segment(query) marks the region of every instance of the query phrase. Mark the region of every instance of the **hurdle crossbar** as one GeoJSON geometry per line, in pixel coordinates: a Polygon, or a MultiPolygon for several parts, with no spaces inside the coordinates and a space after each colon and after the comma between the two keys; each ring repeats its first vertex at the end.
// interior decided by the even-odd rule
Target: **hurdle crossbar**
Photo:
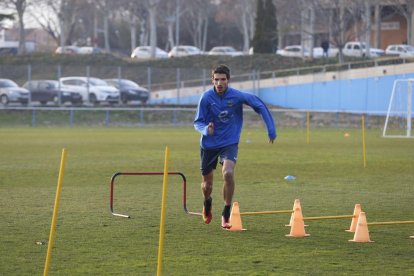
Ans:
{"type": "Polygon", "coordinates": [[[278,210],[274,211],[266,211],[248,212],[241,212],[240,215],[245,216],[263,215],[272,214],[280,214],[289,213],[293,213],[293,210],[278,210]]]}
{"type": "MultiPolygon", "coordinates": [[[[114,196],[114,186],[115,180],[118,176],[125,175],[162,175],[165,173],[163,172],[117,172],[111,177],[110,190],[110,210],[112,214],[112,215],[126,218],[130,218],[130,216],[125,214],[115,213],[114,210],[113,206],[114,196]]],[[[195,212],[192,212],[187,209],[186,202],[186,178],[184,174],[180,172],[168,172],[168,175],[180,175],[183,181],[182,185],[183,189],[183,205],[184,211],[188,214],[201,216],[203,214],[195,212]]]]}
{"type": "Polygon", "coordinates": [[[375,222],[367,223],[367,225],[371,226],[382,225],[386,225],[403,224],[414,224],[414,221],[390,221],[386,222],[375,222]]]}
{"type": "Polygon", "coordinates": [[[354,218],[357,216],[351,215],[340,215],[336,216],[327,216],[311,217],[304,217],[303,220],[318,220],[333,219],[337,219],[350,218],[354,218]]]}

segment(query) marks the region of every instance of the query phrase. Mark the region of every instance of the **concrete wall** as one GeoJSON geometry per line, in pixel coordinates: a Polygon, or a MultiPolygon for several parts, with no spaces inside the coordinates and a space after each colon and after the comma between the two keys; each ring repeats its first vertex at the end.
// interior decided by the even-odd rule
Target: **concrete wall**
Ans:
{"type": "MultiPolygon", "coordinates": [[[[261,80],[257,83],[250,81],[231,83],[231,86],[237,89],[258,95],[266,104],[274,105],[283,108],[289,108],[319,111],[344,112],[366,113],[377,114],[386,114],[390,97],[392,90],[394,81],[398,79],[406,79],[410,78],[414,79],[414,63],[406,63],[408,64],[383,66],[350,70],[337,72],[330,72],[301,76],[294,76],[279,78],[273,78],[261,80]]],[[[151,103],[184,104],[197,104],[200,97],[203,91],[200,87],[181,88],[178,94],[176,89],[154,93],[158,96],[151,98],[151,103]],[[176,100],[179,94],[180,99],[176,100]]]]}

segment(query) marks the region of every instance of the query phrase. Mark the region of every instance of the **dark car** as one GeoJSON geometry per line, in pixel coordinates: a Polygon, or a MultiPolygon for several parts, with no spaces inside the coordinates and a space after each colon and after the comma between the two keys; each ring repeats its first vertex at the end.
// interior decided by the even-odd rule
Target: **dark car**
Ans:
{"type": "Polygon", "coordinates": [[[148,101],[149,97],[149,91],[145,88],[140,86],[136,83],[130,80],[126,79],[105,79],[106,82],[110,85],[115,87],[120,91],[121,99],[122,103],[126,104],[130,101],[139,101],[143,104],[144,104],[148,101]]]}
{"type": "Polygon", "coordinates": [[[0,47],[0,56],[17,55],[18,51],[18,48],[16,47],[0,47]]]}
{"type": "Polygon", "coordinates": [[[44,105],[48,102],[52,102],[57,105],[59,102],[59,98],[61,96],[60,103],[65,104],[63,103],[69,102],[73,104],[82,104],[82,98],[81,94],[68,88],[64,86],[60,86],[59,82],[55,80],[34,80],[24,83],[23,87],[27,88],[31,93],[31,101],[37,101],[44,105]]]}
{"type": "Polygon", "coordinates": [[[9,79],[0,79],[0,100],[1,104],[6,105],[7,105],[11,102],[16,102],[25,105],[28,103],[29,97],[29,93],[30,93],[27,89],[19,87],[15,82],[9,79]]]}

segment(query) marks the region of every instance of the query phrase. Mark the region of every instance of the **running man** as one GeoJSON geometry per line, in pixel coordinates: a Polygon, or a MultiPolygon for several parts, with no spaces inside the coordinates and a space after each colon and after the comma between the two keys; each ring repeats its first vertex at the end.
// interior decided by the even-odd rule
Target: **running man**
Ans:
{"type": "Polygon", "coordinates": [[[243,122],[243,103],[253,108],[255,112],[261,115],[266,125],[268,134],[269,141],[272,145],[276,137],[276,127],[274,121],[270,112],[263,102],[255,95],[239,91],[228,86],[230,79],[230,69],[225,65],[220,65],[212,70],[212,79],[213,87],[205,92],[204,92],[199,101],[197,111],[194,122],[195,129],[201,133],[200,150],[202,180],[201,189],[204,196],[204,204],[202,214],[204,223],[209,224],[212,219],[212,200],[211,195],[213,187],[213,175],[219,161],[222,167],[224,208],[222,212],[222,228],[227,229],[231,228],[230,219],[232,200],[235,187],[234,172],[235,165],[237,160],[238,148],[243,122]]]}

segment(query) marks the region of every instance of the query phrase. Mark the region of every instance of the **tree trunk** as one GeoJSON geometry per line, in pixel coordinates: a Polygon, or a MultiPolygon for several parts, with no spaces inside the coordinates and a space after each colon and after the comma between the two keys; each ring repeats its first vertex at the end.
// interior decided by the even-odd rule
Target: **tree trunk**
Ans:
{"type": "Polygon", "coordinates": [[[241,21],[242,19],[242,23],[243,45],[243,50],[244,52],[248,52],[249,50],[249,36],[247,20],[247,15],[248,17],[246,10],[243,10],[242,16],[241,21]]]}
{"type": "Polygon", "coordinates": [[[140,18],[140,32],[139,41],[139,45],[142,46],[148,45],[148,36],[146,28],[146,20],[144,18],[140,18]]]}
{"type": "Polygon", "coordinates": [[[343,50],[342,52],[345,42],[345,26],[344,17],[345,10],[344,3],[342,2],[340,3],[339,12],[339,43],[336,43],[339,45],[337,45],[339,49],[339,62],[341,65],[344,61],[343,50]]]}
{"type": "Polygon", "coordinates": [[[150,30],[150,38],[151,54],[151,58],[155,58],[157,43],[157,39],[156,20],[156,12],[157,4],[156,0],[151,0],[150,3],[149,9],[148,10],[149,14],[150,30]]]}
{"type": "Polygon", "coordinates": [[[98,46],[98,18],[96,9],[94,9],[94,15],[93,22],[94,26],[93,27],[93,42],[94,40],[93,44],[95,48],[96,47],[98,46]]]}
{"type": "Polygon", "coordinates": [[[414,4],[407,4],[407,10],[408,14],[407,19],[407,44],[412,45],[414,45],[414,41],[412,31],[413,33],[414,28],[413,23],[414,25],[414,4]]]}
{"type": "Polygon", "coordinates": [[[375,46],[377,48],[381,48],[381,7],[378,3],[377,5],[376,3],[375,8],[375,46]]]}
{"type": "Polygon", "coordinates": [[[131,52],[135,49],[137,44],[136,43],[136,16],[130,13],[130,27],[131,45],[131,52]]]}
{"type": "Polygon", "coordinates": [[[209,21],[208,18],[205,18],[203,34],[202,48],[200,48],[204,51],[206,51],[207,40],[208,36],[207,38],[208,30],[208,25],[209,21]]]}
{"type": "Polygon", "coordinates": [[[202,15],[203,14],[199,13],[197,15],[197,21],[196,34],[194,38],[194,45],[202,49],[202,45],[203,27],[203,20],[202,15]]]}
{"type": "Polygon", "coordinates": [[[25,30],[24,23],[22,19],[19,14],[19,48],[18,50],[19,54],[24,54],[26,53],[25,36],[25,30]]]}
{"type": "Polygon", "coordinates": [[[314,38],[315,17],[315,11],[313,6],[311,6],[310,9],[310,18],[309,33],[308,35],[310,40],[309,43],[309,48],[310,58],[313,59],[314,38]]]}
{"type": "Polygon", "coordinates": [[[104,28],[104,37],[105,49],[108,53],[110,51],[109,36],[109,29],[108,16],[109,18],[107,7],[104,7],[104,16],[103,20],[104,28]]]}
{"type": "Polygon", "coordinates": [[[25,36],[25,31],[24,20],[23,18],[26,7],[26,1],[24,0],[19,0],[14,2],[15,7],[18,15],[19,23],[19,45],[18,52],[19,54],[23,54],[26,53],[25,36]]]}
{"type": "Polygon", "coordinates": [[[175,45],[173,35],[173,27],[174,21],[168,21],[167,24],[168,36],[168,40],[167,44],[169,49],[172,49],[175,45]]]}
{"type": "Polygon", "coordinates": [[[365,51],[365,55],[368,57],[370,57],[371,39],[371,6],[370,1],[365,0],[365,27],[366,25],[365,40],[366,46],[365,51]]]}

